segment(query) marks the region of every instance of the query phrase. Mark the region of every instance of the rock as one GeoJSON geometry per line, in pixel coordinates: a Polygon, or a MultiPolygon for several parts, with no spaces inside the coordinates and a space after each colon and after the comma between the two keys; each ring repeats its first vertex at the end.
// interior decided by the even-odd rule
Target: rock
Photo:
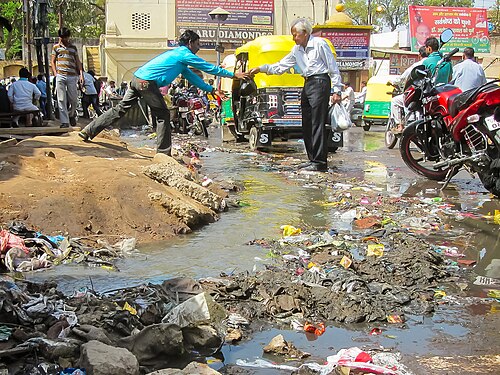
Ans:
{"type": "Polygon", "coordinates": [[[99,341],[108,345],[111,345],[111,341],[104,330],[101,328],[95,327],[91,325],[81,325],[81,326],[73,328],[71,332],[73,334],[80,338],[87,340],[85,341],[90,341],[94,340],[99,341]]]}
{"type": "Polygon", "coordinates": [[[206,325],[202,325],[197,327],[187,327],[182,329],[185,344],[198,350],[198,351],[202,351],[204,349],[210,349],[210,353],[214,351],[211,349],[216,349],[220,347],[222,343],[222,339],[218,333],[213,327],[206,325]]]}
{"type": "Polygon", "coordinates": [[[274,337],[267,346],[266,345],[263,349],[265,353],[270,353],[280,355],[285,355],[292,358],[304,358],[310,356],[310,353],[303,352],[296,348],[292,343],[288,343],[281,334],[274,337]]]}
{"type": "Polygon", "coordinates": [[[240,341],[242,338],[242,332],[240,329],[236,328],[237,329],[229,328],[228,329],[227,333],[225,337],[225,341],[229,343],[234,342],[240,341]]]}
{"type": "Polygon", "coordinates": [[[82,345],[79,366],[86,369],[88,375],[139,375],[139,364],[136,357],[127,349],[110,346],[96,340],[92,340],[82,345]]]}
{"type": "Polygon", "coordinates": [[[177,358],[185,353],[182,331],[178,325],[161,323],[146,327],[137,334],[118,340],[117,345],[127,349],[134,354],[141,365],[147,365],[154,362],[159,359],[168,361],[168,357],[177,358]]]}
{"type": "Polygon", "coordinates": [[[216,375],[221,373],[212,369],[206,364],[196,362],[192,362],[186,366],[183,370],[175,369],[164,369],[152,372],[146,375],[194,375],[192,374],[201,375],[216,375]]]}
{"type": "Polygon", "coordinates": [[[195,182],[188,179],[190,176],[189,170],[176,163],[177,165],[170,163],[163,163],[159,164],[154,164],[144,168],[144,174],[149,177],[168,186],[175,188],[182,194],[199,202],[205,206],[217,212],[221,211],[225,208],[225,203],[223,198],[195,182]]]}
{"type": "Polygon", "coordinates": [[[52,340],[40,337],[28,339],[27,343],[37,343],[39,347],[41,355],[49,360],[56,360],[60,357],[71,358],[77,358],[79,354],[80,349],[81,341],[69,338],[52,340]]]}

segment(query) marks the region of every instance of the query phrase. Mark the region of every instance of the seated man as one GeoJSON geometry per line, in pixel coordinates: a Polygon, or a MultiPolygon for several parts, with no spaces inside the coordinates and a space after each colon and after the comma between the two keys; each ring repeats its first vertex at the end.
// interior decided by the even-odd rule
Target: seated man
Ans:
{"type": "MultiPolygon", "coordinates": [[[[29,81],[31,74],[26,68],[21,68],[19,71],[19,79],[11,84],[8,90],[8,96],[12,107],[12,111],[17,112],[39,111],[39,108],[33,104],[33,100],[37,100],[41,97],[41,93],[37,86],[29,81]]],[[[29,114],[26,117],[26,125],[31,124],[32,116],[33,115],[29,114]]],[[[18,126],[19,115],[13,118],[15,126],[18,126]]]]}
{"type": "MultiPolygon", "coordinates": [[[[403,119],[402,115],[404,112],[404,94],[399,94],[401,95],[394,96],[391,101],[390,116],[393,119],[396,126],[393,130],[394,133],[401,133],[404,129],[403,119]]],[[[413,64],[405,70],[399,79],[397,84],[404,86],[408,78],[415,67],[423,64],[428,55],[426,51],[426,46],[419,48],[419,59],[413,64]]]]}

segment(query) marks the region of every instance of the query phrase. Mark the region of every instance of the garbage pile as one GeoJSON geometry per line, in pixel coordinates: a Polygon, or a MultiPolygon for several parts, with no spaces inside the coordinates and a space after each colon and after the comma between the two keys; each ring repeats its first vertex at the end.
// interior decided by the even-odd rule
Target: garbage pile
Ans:
{"type": "Polygon", "coordinates": [[[7,275],[0,278],[0,363],[6,364],[11,374],[44,373],[59,374],[60,370],[85,368],[89,373],[98,374],[103,373],[99,368],[107,370],[106,374],[138,374],[169,367],[183,367],[196,356],[213,354],[223,345],[226,328],[226,310],[214,301],[194,280],[181,278],[166,281],[160,285],[147,285],[115,291],[100,295],[90,290],[77,291],[71,296],[67,297],[58,292],[54,284],[36,284],[25,282],[16,282],[7,275]],[[51,368],[50,372],[35,372],[43,368],[51,368]]]}
{"type": "Polygon", "coordinates": [[[23,223],[13,222],[8,228],[0,231],[0,270],[4,267],[11,272],[27,272],[50,267],[54,265],[72,263],[80,263],[92,266],[96,266],[111,270],[116,270],[115,260],[132,255],[137,253],[135,238],[124,239],[112,245],[105,240],[100,238],[94,239],[71,238],[60,235],[56,236],[48,236],[27,228],[23,223]]]}

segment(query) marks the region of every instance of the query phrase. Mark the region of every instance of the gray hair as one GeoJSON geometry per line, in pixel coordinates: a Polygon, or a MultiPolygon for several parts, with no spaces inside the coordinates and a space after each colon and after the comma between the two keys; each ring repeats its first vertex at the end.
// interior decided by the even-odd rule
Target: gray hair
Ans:
{"type": "Polygon", "coordinates": [[[305,33],[311,36],[312,32],[312,26],[310,22],[307,19],[303,18],[299,18],[292,21],[290,29],[296,28],[294,29],[299,32],[305,33]]]}

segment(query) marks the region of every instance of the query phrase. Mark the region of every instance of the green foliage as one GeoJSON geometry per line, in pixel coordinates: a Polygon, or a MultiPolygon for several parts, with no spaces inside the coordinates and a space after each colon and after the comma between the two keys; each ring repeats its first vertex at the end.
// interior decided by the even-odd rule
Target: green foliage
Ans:
{"type": "MultiPolygon", "coordinates": [[[[71,30],[73,38],[81,38],[85,40],[95,38],[99,38],[104,31],[105,23],[105,0],[52,0],[53,9],[50,9],[48,15],[50,37],[56,38],[59,27],[59,11],[62,15],[63,25],[67,27],[71,30]]],[[[6,48],[6,59],[21,58],[23,34],[23,0],[0,1],[0,15],[10,21],[13,27],[12,33],[4,30],[4,40],[0,42],[0,47],[6,48]]],[[[29,2],[32,6],[36,0],[30,0],[29,2]]]]}
{"type": "Polygon", "coordinates": [[[439,6],[460,7],[473,7],[473,0],[371,0],[369,9],[368,6],[368,0],[345,0],[344,3],[346,8],[345,12],[352,18],[355,24],[367,24],[369,11],[371,15],[372,24],[376,31],[381,30],[385,26],[389,27],[393,32],[398,26],[408,25],[408,5],[415,5],[439,6]]]}

